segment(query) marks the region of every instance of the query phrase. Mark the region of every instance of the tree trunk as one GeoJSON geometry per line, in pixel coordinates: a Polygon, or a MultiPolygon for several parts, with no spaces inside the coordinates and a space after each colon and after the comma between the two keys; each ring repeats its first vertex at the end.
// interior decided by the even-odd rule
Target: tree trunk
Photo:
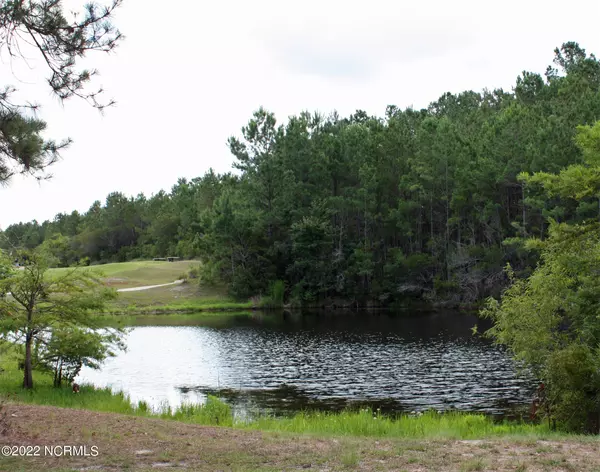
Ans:
{"type": "Polygon", "coordinates": [[[592,434],[596,435],[600,434],[600,411],[594,411],[588,413],[587,421],[585,427],[585,432],[588,434],[592,434]]]}
{"type": "Polygon", "coordinates": [[[525,191],[525,185],[523,182],[522,187],[522,210],[523,228],[524,234],[527,235],[526,211],[525,198],[526,198],[525,191]]]}
{"type": "Polygon", "coordinates": [[[25,354],[24,375],[23,388],[28,389],[33,389],[32,368],[32,347],[33,335],[29,330],[26,335],[26,350],[25,354]]]}
{"type": "Polygon", "coordinates": [[[55,364],[54,373],[54,378],[53,383],[54,387],[56,387],[58,382],[57,377],[58,379],[58,369],[59,361],[57,360],[55,364]]]}
{"type": "Polygon", "coordinates": [[[433,196],[431,193],[430,198],[430,243],[431,247],[430,251],[433,256],[435,256],[435,251],[433,242],[434,238],[434,234],[433,215],[433,196]]]}
{"type": "Polygon", "coordinates": [[[62,359],[58,359],[56,364],[55,367],[54,379],[53,386],[57,388],[62,386],[62,366],[63,364],[62,359]]]}

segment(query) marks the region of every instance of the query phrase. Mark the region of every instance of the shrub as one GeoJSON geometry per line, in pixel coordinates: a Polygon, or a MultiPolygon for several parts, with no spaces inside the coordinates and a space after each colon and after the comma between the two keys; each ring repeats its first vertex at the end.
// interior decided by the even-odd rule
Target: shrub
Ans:
{"type": "Polygon", "coordinates": [[[280,280],[276,280],[270,284],[268,295],[261,298],[260,306],[266,308],[279,308],[283,307],[284,303],[285,285],[284,281],[280,280]]]}
{"type": "Polygon", "coordinates": [[[198,279],[200,284],[208,286],[214,286],[218,282],[219,278],[219,268],[218,264],[211,262],[206,262],[198,265],[198,279]]]}
{"type": "Polygon", "coordinates": [[[199,264],[194,266],[189,269],[187,275],[189,279],[196,279],[200,277],[201,270],[201,266],[199,264]]]}

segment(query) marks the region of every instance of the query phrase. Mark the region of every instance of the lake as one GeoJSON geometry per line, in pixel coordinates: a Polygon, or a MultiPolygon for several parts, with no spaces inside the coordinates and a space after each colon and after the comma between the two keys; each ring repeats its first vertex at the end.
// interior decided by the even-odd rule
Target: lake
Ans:
{"type": "Polygon", "coordinates": [[[238,415],[264,411],[284,415],[303,409],[339,410],[349,406],[368,405],[388,413],[423,411],[427,409],[475,411],[503,415],[531,402],[534,380],[525,374],[518,375],[513,362],[502,349],[472,335],[471,329],[475,324],[484,325],[474,315],[449,311],[412,314],[393,312],[359,313],[334,311],[327,313],[254,313],[145,318],[132,327],[126,338],[127,350],[106,361],[99,371],[83,368],[76,381],[124,391],[134,403],[142,399],[155,408],[165,405],[177,406],[183,402],[203,403],[209,393],[229,401],[238,415]]]}

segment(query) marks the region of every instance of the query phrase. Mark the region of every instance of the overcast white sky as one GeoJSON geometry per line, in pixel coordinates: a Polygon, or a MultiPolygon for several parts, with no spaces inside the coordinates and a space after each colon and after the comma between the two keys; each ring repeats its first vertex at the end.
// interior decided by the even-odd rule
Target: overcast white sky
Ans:
{"type": "MultiPolygon", "coordinates": [[[[377,0],[357,3],[335,0],[271,1],[125,0],[114,21],[127,38],[113,55],[91,55],[89,63],[101,71],[93,84],[102,85],[118,104],[103,115],[76,99],[59,106],[44,81],[48,73],[37,56],[30,57],[29,66],[9,62],[4,53],[0,65],[0,83],[18,86],[21,96],[42,103],[41,117],[48,122],[48,138],[71,137],[75,142],[51,170],[54,179],[40,184],[31,179],[14,178],[8,187],[0,188],[0,228],[21,221],[52,219],[57,212],[86,211],[95,200],[103,201],[110,191],[121,191],[128,195],[169,190],[179,177],[193,178],[213,167],[218,173],[230,170],[232,159],[225,144],[228,137],[238,132],[260,105],[274,112],[280,122],[304,110],[329,112],[335,109],[343,116],[362,108],[370,114],[383,115],[386,105],[424,107],[444,93],[499,88],[510,89],[522,69],[543,73],[552,60],[554,48],[569,40],[576,41],[590,53],[600,54],[600,37],[597,24],[600,6],[598,0],[564,2],[528,0],[494,2],[431,0],[427,1],[377,0]]],[[[80,7],[84,1],[63,1],[68,7],[80,7]]]]}

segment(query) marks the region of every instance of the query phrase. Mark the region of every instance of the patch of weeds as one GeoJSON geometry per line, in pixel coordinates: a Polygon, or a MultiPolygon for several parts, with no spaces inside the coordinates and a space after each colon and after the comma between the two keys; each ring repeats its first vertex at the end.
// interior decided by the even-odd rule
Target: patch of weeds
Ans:
{"type": "Polygon", "coordinates": [[[158,457],[159,461],[168,462],[173,458],[173,455],[171,451],[163,451],[158,457]]]}
{"type": "Polygon", "coordinates": [[[566,457],[562,457],[559,459],[555,459],[551,458],[545,459],[540,459],[538,463],[551,467],[558,467],[565,470],[570,471],[576,471],[575,467],[570,463],[568,462],[566,457]]]}
{"type": "Polygon", "coordinates": [[[395,456],[394,451],[387,449],[376,449],[370,452],[370,454],[375,458],[382,459],[387,459],[395,456]]]}
{"type": "Polygon", "coordinates": [[[428,450],[427,446],[421,445],[411,445],[413,446],[409,446],[405,449],[412,451],[422,452],[426,452],[428,450]]]}
{"type": "Polygon", "coordinates": [[[528,439],[530,438],[520,441],[520,444],[525,447],[535,447],[538,445],[538,441],[535,439],[528,439]]]}
{"type": "Polygon", "coordinates": [[[486,464],[486,463],[483,459],[479,458],[477,459],[473,459],[463,463],[460,470],[463,472],[468,472],[481,471],[485,470],[486,464]]]}
{"type": "Polygon", "coordinates": [[[576,472],[577,469],[576,469],[574,465],[568,462],[566,458],[563,458],[562,460],[561,467],[566,470],[570,472],[576,472]]]}
{"type": "Polygon", "coordinates": [[[544,466],[556,467],[561,465],[561,461],[560,461],[556,459],[540,459],[539,462],[541,464],[546,465],[544,466]]]}
{"type": "Polygon", "coordinates": [[[120,461],[116,462],[115,461],[115,466],[118,463],[121,470],[129,470],[134,468],[134,461],[128,458],[126,459],[121,459],[120,461]]]}
{"type": "Polygon", "coordinates": [[[350,468],[354,468],[358,466],[359,460],[359,454],[354,450],[350,451],[348,451],[341,455],[341,461],[344,467],[350,468]]]}

